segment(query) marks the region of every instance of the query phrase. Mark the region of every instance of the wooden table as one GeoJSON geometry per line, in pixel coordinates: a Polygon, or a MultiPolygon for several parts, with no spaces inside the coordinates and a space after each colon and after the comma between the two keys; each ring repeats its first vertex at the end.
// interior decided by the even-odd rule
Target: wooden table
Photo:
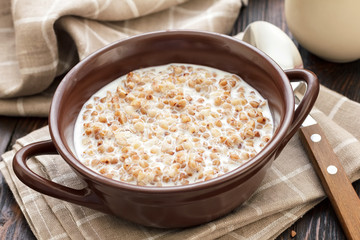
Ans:
{"type": "MultiPolygon", "coordinates": [[[[341,64],[331,63],[320,59],[299,46],[299,49],[304,61],[305,68],[312,70],[318,75],[321,83],[327,87],[336,91],[355,101],[360,102],[360,60],[352,63],[341,64]]],[[[280,239],[293,239],[290,234],[293,229],[296,233],[295,239],[330,239],[334,240],[339,239],[345,239],[343,232],[328,200],[327,199],[310,211],[302,218],[277,238],[280,239]]],[[[15,201],[2,175],[0,174],[0,236],[1,239],[35,239],[21,211],[15,201]]],[[[248,7],[242,9],[239,17],[232,32],[232,35],[244,30],[247,25],[252,22],[258,20],[264,20],[274,24],[282,29],[291,36],[285,21],[283,0],[250,0],[248,7]]],[[[16,140],[32,131],[48,124],[46,118],[21,117],[10,117],[0,116],[0,154],[10,149],[16,140]]],[[[353,185],[360,195],[360,181],[356,181],[353,185]]]]}

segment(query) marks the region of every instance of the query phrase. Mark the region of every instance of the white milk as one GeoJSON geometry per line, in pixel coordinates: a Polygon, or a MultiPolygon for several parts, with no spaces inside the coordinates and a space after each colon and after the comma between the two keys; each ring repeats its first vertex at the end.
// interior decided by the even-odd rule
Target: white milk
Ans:
{"type": "MultiPolygon", "coordinates": [[[[92,159],[99,159],[106,156],[119,158],[123,154],[121,150],[123,146],[116,146],[118,142],[115,136],[119,136],[132,145],[138,142],[137,148],[132,150],[140,149],[141,152],[150,155],[146,161],[151,169],[158,167],[163,171],[166,168],[171,168],[172,157],[174,158],[177,154],[166,156],[164,161],[159,158],[157,154],[152,154],[149,149],[158,147],[159,150],[168,148],[173,150],[178,146],[176,139],[182,138],[194,139],[194,135],[190,133],[188,127],[185,128],[177,119],[166,118],[174,121],[171,124],[178,127],[176,132],[170,132],[158,126],[158,123],[150,123],[143,120],[144,130],[140,133],[135,131],[133,122],[129,121],[121,125],[121,127],[101,140],[103,146],[115,146],[113,152],[103,154],[96,152],[91,156],[86,153],[92,144],[92,149],[96,149],[97,141],[96,139],[89,137],[85,134],[84,124],[92,121],[88,119],[83,121],[83,116],[88,109],[85,107],[89,104],[95,105],[94,97],[104,98],[108,92],[115,92],[118,86],[123,86],[126,79],[126,75],[117,79],[105,86],[93,95],[84,105],[76,122],[74,134],[74,140],[76,152],[79,160],[98,173],[102,167],[106,167],[108,173],[114,174],[113,179],[120,180],[122,168],[124,164],[133,164],[131,159],[127,158],[124,162],[120,162],[115,164],[102,164],[91,167],[92,159]],[[83,145],[84,139],[90,139],[91,144],[83,145]],[[147,136],[153,132],[157,134],[150,139],[147,136]]],[[[235,152],[239,154],[246,152],[253,155],[257,154],[265,145],[261,137],[256,137],[252,138],[253,146],[245,146],[245,142],[241,145],[241,149],[230,148],[213,138],[210,129],[201,134],[209,133],[210,137],[206,139],[203,137],[196,137],[200,140],[195,143],[190,141],[194,148],[187,151],[187,159],[192,152],[196,154],[197,146],[201,146],[203,149],[202,157],[204,161],[200,172],[203,173],[216,169],[217,172],[214,177],[221,175],[236,168],[248,160],[232,161],[229,157],[231,152],[235,152]],[[221,163],[218,167],[214,168],[210,155],[216,147],[218,150],[219,159],[221,163]],[[212,146],[211,150],[203,146],[212,146]]],[[[151,75],[159,75],[165,78],[169,76],[171,65],[191,67],[198,73],[197,77],[202,76],[205,80],[208,75],[204,72],[199,74],[200,68],[212,73],[211,79],[219,80],[234,75],[217,69],[203,66],[188,64],[170,64],[168,65],[147,68],[138,70],[133,72],[146,72],[151,75]]],[[[217,96],[216,92],[207,91],[199,93],[193,88],[184,83],[181,87],[184,96],[191,96],[193,104],[197,102],[201,97],[204,101],[203,106],[209,105],[212,112],[223,111],[223,106],[215,106],[214,100],[217,96]]],[[[245,89],[245,98],[250,101],[253,98],[260,101],[266,101],[255,89],[239,78],[235,87],[231,88],[230,100],[238,98],[239,92],[239,87],[245,89]]],[[[256,109],[266,118],[267,128],[256,129],[261,136],[272,136],[273,132],[273,122],[270,110],[267,104],[256,109]]],[[[226,137],[226,130],[235,128],[229,124],[226,118],[221,119],[222,127],[217,129],[226,137]]],[[[110,110],[104,112],[108,122],[115,122],[114,112],[110,110]]],[[[204,180],[197,179],[199,171],[190,176],[186,179],[191,183],[204,180]]],[[[174,114],[174,109],[164,107],[160,112],[164,115],[169,115],[174,114]]],[[[153,81],[150,81],[141,86],[144,92],[151,90],[153,81]]],[[[179,182],[168,182],[160,181],[163,186],[168,186],[179,185],[179,182]]],[[[212,116],[207,116],[204,121],[216,121],[212,116]]],[[[137,184],[138,180],[134,179],[126,182],[137,184]]],[[[161,94],[154,93],[154,97],[160,97],[161,94]]],[[[192,121],[191,126],[201,122],[192,121]]],[[[103,124],[104,128],[110,129],[110,126],[103,124]]],[[[256,126],[260,125],[256,122],[256,126]]],[[[145,117],[140,114],[145,120],[145,117]]]]}

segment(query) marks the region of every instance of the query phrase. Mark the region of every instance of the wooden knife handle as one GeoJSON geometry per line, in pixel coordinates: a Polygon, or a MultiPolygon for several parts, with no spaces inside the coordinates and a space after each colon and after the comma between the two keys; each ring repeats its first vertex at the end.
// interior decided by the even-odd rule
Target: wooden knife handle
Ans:
{"type": "Polygon", "coordinates": [[[360,238],[360,200],[338,159],[319,125],[315,124],[307,127],[302,127],[300,131],[300,135],[304,145],[308,152],[314,167],[321,181],[325,191],[330,200],[333,207],[338,217],[344,231],[348,239],[359,240],[360,238]]]}

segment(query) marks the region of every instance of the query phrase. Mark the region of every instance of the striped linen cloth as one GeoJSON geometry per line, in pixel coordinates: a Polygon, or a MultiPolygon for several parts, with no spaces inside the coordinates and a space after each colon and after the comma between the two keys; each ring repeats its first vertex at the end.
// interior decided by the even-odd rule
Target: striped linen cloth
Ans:
{"type": "MultiPolygon", "coordinates": [[[[50,138],[48,128],[44,127],[18,140],[11,151],[6,153],[2,156],[4,161],[0,162],[0,169],[11,189],[33,232],[38,239],[152,239],[212,239],[216,238],[225,239],[273,239],[290,226],[308,211],[325,198],[320,182],[297,135],[294,136],[277,159],[273,163],[260,187],[247,202],[227,215],[214,221],[192,228],[164,230],[140,226],[112,216],[46,196],[32,190],[19,181],[12,171],[12,159],[16,150],[29,143],[50,138]]],[[[320,94],[312,114],[322,127],[329,141],[352,182],[360,178],[360,164],[359,160],[360,152],[360,121],[354,121],[360,114],[360,105],[324,87],[321,87],[320,94]]],[[[35,159],[28,160],[30,167],[36,171],[58,183],[75,188],[82,188],[81,183],[67,164],[58,156],[40,156],[35,159]]]]}
{"type": "MultiPolygon", "coordinates": [[[[113,41],[143,32],[173,28],[187,28],[229,33],[242,5],[246,1],[234,0],[118,0],[85,0],[81,1],[59,0],[0,0],[0,71],[0,115],[15,115],[47,116],[52,94],[62,75],[77,62],[96,50],[113,41]]],[[[115,217],[46,196],[29,189],[17,179],[12,170],[12,161],[15,151],[30,143],[51,138],[46,126],[18,140],[11,151],[4,154],[0,169],[10,187],[35,236],[39,239],[209,239],[217,238],[232,239],[270,239],[274,238],[325,197],[319,181],[297,136],[293,137],[282,153],[269,170],[261,186],[247,202],[223,218],[192,228],[163,230],[139,226],[115,217]]],[[[360,130],[360,121],[352,121],[360,115],[360,105],[334,92],[322,87],[313,114],[325,131],[335,151],[352,181],[360,179],[360,164],[357,159],[360,154],[360,130]]],[[[29,161],[30,167],[55,182],[76,188],[82,188],[81,183],[72,171],[59,156],[40,156],[29,161]]]]}
{"type": "Polygon", "coordinates": [[[52,96],[61,76],[79,61],[98,49],[114,41],[145,32],[169,29],[191,29],[204,30],[228,34],[231,30],[242,5],[245,0],[84,0],[80,1],[64,0],[0,0],[0,115],[21,116],[47,116],[52,96]]]}

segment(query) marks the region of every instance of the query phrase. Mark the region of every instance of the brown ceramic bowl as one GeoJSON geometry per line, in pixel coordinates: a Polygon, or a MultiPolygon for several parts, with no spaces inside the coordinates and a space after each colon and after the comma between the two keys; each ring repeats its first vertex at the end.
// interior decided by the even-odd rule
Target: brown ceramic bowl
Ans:
{"type": "Polygon", "coordinates": [[[59,86],[53,98],[49,118],[49,126],[52,140],[29,145],[21,149],[14,158],[14,170],[19,179],[32,188],[40,192],[60,199],[115,215],[142,225],[165,228],[192,226],[213,220],[226,214],[247,200],[258,187],[271,163],[298,128],[311,109],[318,94],[318,83],[315,75],[305,70],[292,70],[285,72],[271,59],[259,50],[243,42],[224,35],[197,31],[163,31],[140,35],[116,42],[99,50],[82,61],[67,74],[59,86]],[[73,142],[73,132],[76,119],[82,106],[95,92],[108,83],[130,71],[145,67],[161,65],[170,63],[189,63],[209,66],[239,75],[268,99],[274,122],[275,130],[273,138],[265,148],[251,160],[238,168],[226,174],[208,181],[183,186],[167,187],[149,187],[132,185],[104,177],[87,168],[77,160],[73,142]],[[88,186],[81,190],[72,189],[42,178],[30,170],[26,164],[28,158],[43,154],[59,154],[88,186]],[[293,91],[288,81],[302,80],[307,82],[308,88],[303,100],[295,112],[293,91]]]}

